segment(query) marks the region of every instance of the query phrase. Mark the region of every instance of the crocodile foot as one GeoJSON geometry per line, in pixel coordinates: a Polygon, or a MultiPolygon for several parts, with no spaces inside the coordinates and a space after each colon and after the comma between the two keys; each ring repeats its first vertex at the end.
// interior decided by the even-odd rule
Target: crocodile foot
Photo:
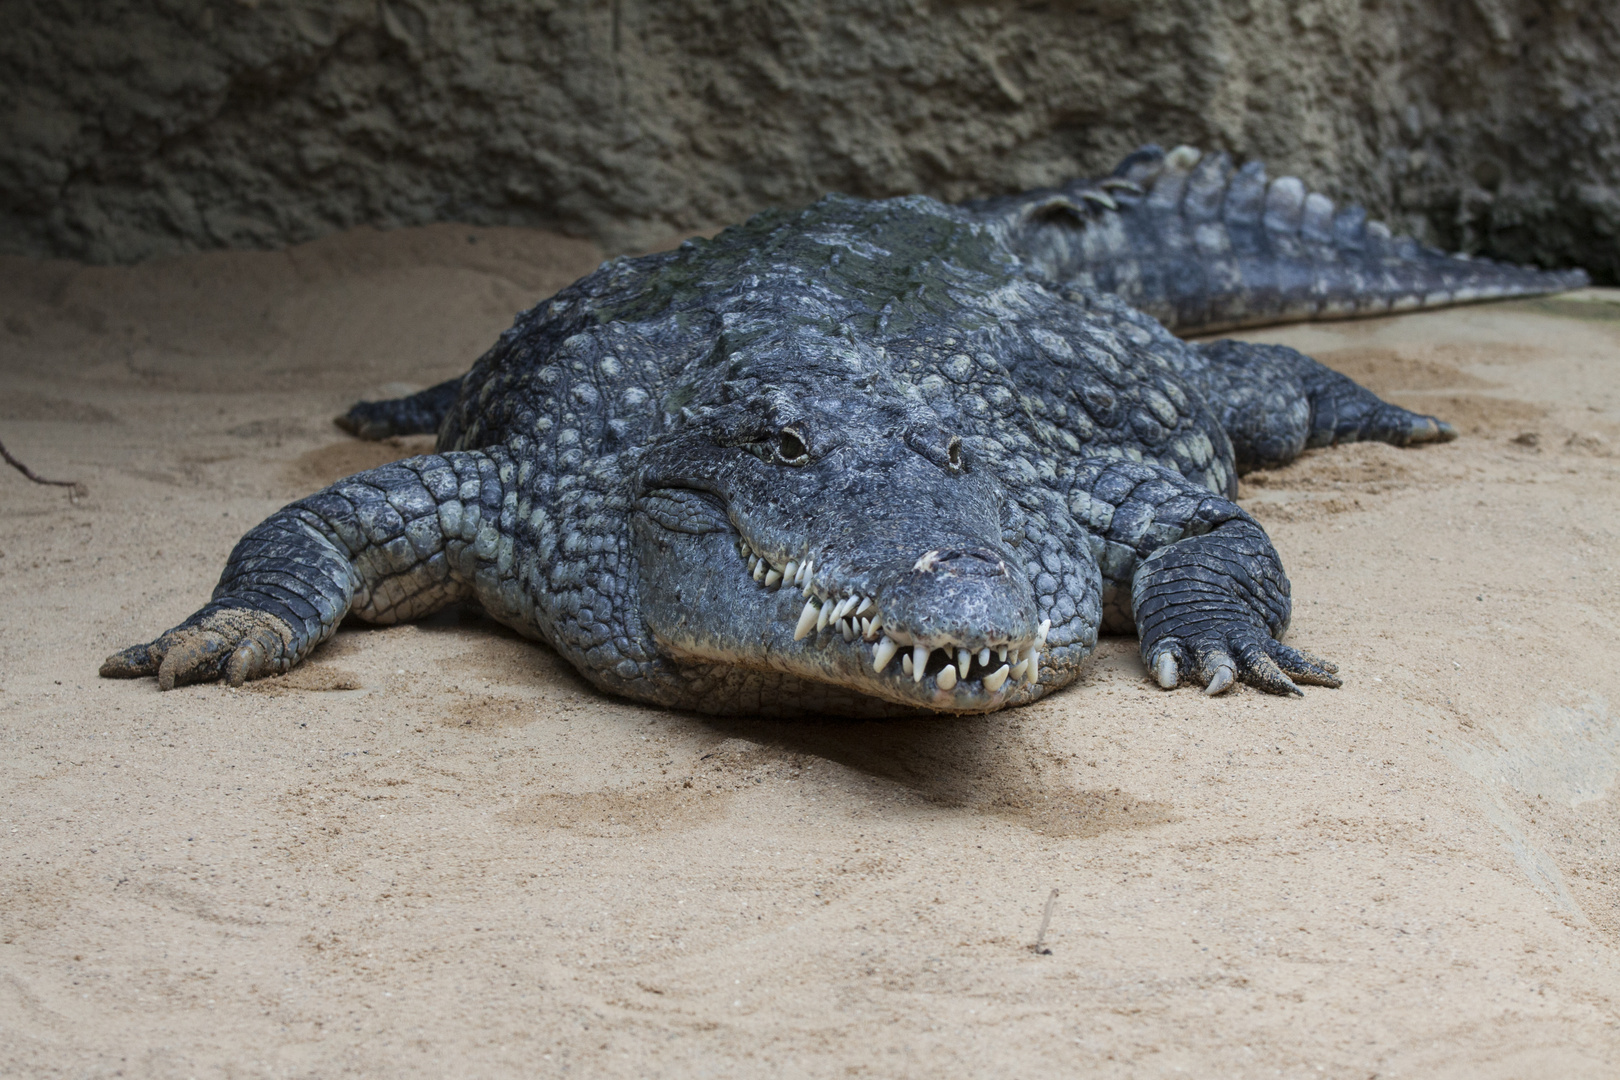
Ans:
{"type": "Polygon", "coordinates": [[[1453,425],[1432,415],[1420,414],[1386,403],[1369,426],[1369,437],[1403,447],[1454,441],[1459,436],[1453,425]]]}
{"type": "Polygon", "coordinates": [[[156,674],[160,690],[224,678],[233,686],[240,686],[246,681],[286,671],[296,662],[293,654],[294,632],[283,620],[266,612],[245,608],[204,610],[151,642],[132,646],[108,657],[98,672],[104,678],[133,678],[156,674]]]}
{"type": "Polygon", "coordinates": [[[1334,664],[1288,646],[1271,637],[1264,629],[1244,623],[1212,628],[1185,639],[1169,637],[1156,641],[1151,656],[1143,656],[1159,685],[1170,690],[1185,681],[1204,686],[1207,696],[1222,693],[1238,680],[1270,693],[1300,695],[1299,683],[1336,688],[1341,685],[1334,664]]]}
{"type": "Polygon", "coordinates": [[[1141,640],[1141,657],[1162,687],[1173,688],[1185,680],[1204,686],[1206,694],[1220,694],[1239,680],[1272,694],[1301,694],[1298,683],[1337,688],[1336,666],[1283,644],[1277,637],[1286,631],[1290,615],[1289,585],[1269,541],[1252,519],[1245,518],[1207,534],[1188,538],[1158,550],[1143,563],[1133,584],[1133,607],[1141,640]]]}

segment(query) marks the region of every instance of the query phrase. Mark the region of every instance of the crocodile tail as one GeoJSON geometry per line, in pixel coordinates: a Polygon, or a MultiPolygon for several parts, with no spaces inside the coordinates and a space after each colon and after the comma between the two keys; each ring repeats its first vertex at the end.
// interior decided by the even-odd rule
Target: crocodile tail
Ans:
{"type": "Polygon", "coordinates": [[[1110,177],[979,205],[997,210],[1010,245],[1043,277],[1114,293],[1183,335],[1273,323],[1358,317],[1491,299],[1551,293],[1583,286],[1590,282],[1584,270],[1546,270],[1445,253],[1392,233],[1355,204],[1342,209],[1292,176],[1268,181],[1263,164],[1255,160],[1235,169],[1229,156],[1182,146],[1168,153],[1149,145],[1128,156],[1110,177]]]}
{"type": "Polygon", "coordinates": [[[438,433],[445,417],[459,400],[463,377],[457,377],[404,398],[359,403],[333,421],[341,428],[363,439],[376,440],[402,435],[438,433]]]}

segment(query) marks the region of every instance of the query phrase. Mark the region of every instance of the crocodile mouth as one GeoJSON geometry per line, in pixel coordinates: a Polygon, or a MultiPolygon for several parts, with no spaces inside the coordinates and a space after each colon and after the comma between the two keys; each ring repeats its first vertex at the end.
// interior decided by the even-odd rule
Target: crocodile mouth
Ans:
{"type": "MultiPolygon", "coordinates": [[[[798,591],[805,602],[797,611],[792,640],[811,650],[842,650],[864,662],[871,692],[882,689],[884,696],[903,701],[923,700],[932,707],[948,710],[992,709],[1004,704],[1021,689],[1038,681],[1050,620],[1043,621],[1034,633],[1020,637],[992,633],[967,636],[922,632],[887,602],[883,589],[861,592],[817,572],[814,554],[785,557],[764,552],[739,535],[734,548],[759,591],[767,595],[798,591]]],[[[946,554],[934,549],[919,557],[912,569],[919,574],[933,571],[946,554]]]]}

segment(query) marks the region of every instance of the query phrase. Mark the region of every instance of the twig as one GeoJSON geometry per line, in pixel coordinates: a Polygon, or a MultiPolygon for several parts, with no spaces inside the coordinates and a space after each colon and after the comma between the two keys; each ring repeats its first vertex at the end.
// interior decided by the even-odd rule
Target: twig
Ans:
{"type": "Polygon", "coordinates": [[[0,454],[6,462],[23,474],[28,479],[36,484],[66,487],[70,489],[70,498],[78,498],[85,494],[86,490],[82,484],[76,481],[52,480],[44,478],[35,473],[26,465],[11,454],[1,442],[0,444],[0,454]]]}
{"type": "Polygon", "coordinates": [[[1044,947],[1044,938],[1049,926],[1053,911],[1054,905],[1059,893],[1058,888],[1053,888],[1047,899],[1037,937],[1032,947],[1032,951],[1039,955],[1051,955],[1051,950],[1044,947]]]}

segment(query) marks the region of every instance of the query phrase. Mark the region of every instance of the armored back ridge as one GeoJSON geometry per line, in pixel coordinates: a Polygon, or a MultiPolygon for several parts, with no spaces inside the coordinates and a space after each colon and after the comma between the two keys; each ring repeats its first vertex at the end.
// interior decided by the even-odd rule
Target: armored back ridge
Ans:
{"type": "Polygon", "coordinates": [[[280,511],[242,539],[209,605],[167,634],[108,659],[105,676],[156,674],[164,687],[221,676],[236,682],[289,669],[352,615],[384,624],[464,601],[554,648],[604,691],[704,712],[882,714],[985,711],[1033,701],[1073,680],[1103,629],[1138,632],[1143,659],[1166,688],[1190,681],[1216,694],[1240,679],[1271,692],[1298,693],[1298,683],[1337,685],[1333,666],[1282,644],[1291,611],[1288,581],[1263,530],[1231,501],[1240,470],[1285,464],[1306,447],[1367,438],[1407,445],[1454,437],[1445,423],[1394,407],[1295,351],[1240,343],[1188,344],[1166,331],[1257,320],[1360,313],[1498,292],[1559,289],[1575,278],[1422,253],[1327,211],[1292,185],[1189,152],[1142,151],[1110,179],[956,207],[918,196],[875,202],[832,196],[798,212],[773,212],[668,253],[613,261],[522,315],[466,376],[406,400],[357,405],[340,423],[366,437],[437,430],[438,451],[354,476],[280,511]]]}
{"type": "Polygon", "coordinates": [[[1358,317],[1579,287],[1589,282],[1583,270],[1548,271],[1450,255],[1397,236],[1356,205],[1340,208],[1293,176],[1269,180],[1259,160],[1235,169],[1229,155],[1179,147],[1168,154],[1147,146],[1128,157],[1109,179],[1075,182],[1063,188],[971,204],[987,216],[1007,222],[1007,244],[1040,276],[1112,293],[1178,332],[1193,334],[1272,323],[1358,317]]]}

